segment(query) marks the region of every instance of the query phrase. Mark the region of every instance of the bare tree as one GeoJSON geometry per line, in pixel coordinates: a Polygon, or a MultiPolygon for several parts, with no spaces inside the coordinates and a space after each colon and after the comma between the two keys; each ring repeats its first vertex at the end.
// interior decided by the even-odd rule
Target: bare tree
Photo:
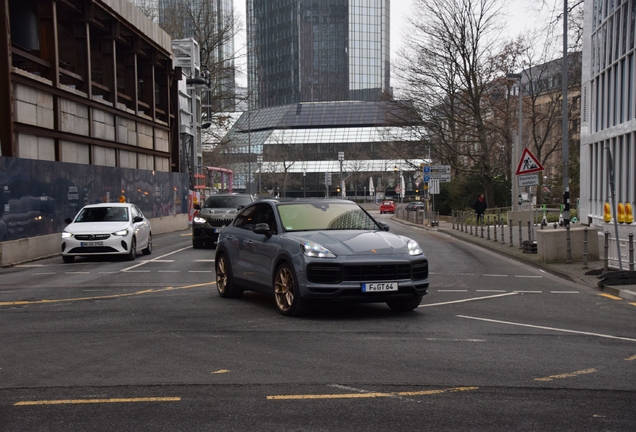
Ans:
{"type": "Polygon", "coordinates": [[[477,175],[481,180],[489,206],[494,206],[493,179],[497,174],[494,158],[499,151],[488,124],[488,117],[493,114],[486,97],[491,83],[501,73],[491,61],[497,49],[496,38],[500,32],[500,26],[497,20],[501,6],[498,0],[450,0],[443,2],[428,0],[414,0],[415,9],[409,21],[409,31],[406,51],[401,57],[403,61],[399,68],[408,98],[413,101],[424,126],[421,130],[421,144],[431,148],[431,153],[439,160],[450,164],[455,171],[477,175]]]}

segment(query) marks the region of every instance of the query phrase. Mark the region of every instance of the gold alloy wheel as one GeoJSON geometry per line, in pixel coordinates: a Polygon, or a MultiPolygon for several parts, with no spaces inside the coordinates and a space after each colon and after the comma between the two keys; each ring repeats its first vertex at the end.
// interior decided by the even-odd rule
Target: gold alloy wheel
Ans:
{"type": "Polygon", "coordinates": [[[295,285],[294,278],[290,269],[286,266],[281,266],[276,274],[274,290],[277,305],[280,311],[285,312],[291,308],[294,302],[295,290],[295,285]]]}
{"type": "Polygon", "coordinates": [[[219,293],[223,294],[226,290],[228,282],[227,267],[225,256],[221,256],[217,262],[216,275],[216,283],[219,293]]]}

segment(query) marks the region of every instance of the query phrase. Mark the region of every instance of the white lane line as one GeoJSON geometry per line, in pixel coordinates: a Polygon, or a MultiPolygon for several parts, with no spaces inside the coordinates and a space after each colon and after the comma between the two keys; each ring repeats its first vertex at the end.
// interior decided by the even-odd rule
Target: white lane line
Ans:
{"type": "Polygon", "coordinates": [[[142,262],[150,262],[167,263],[172,263],[176,261],[174,260],[161,260],[157,259],[155,260],[145,260],[142,262]]]}
{"type": "Polygon", "coordinates": [[[34,268],[41,267],[45,267],[48,265],[42,264],[20,264],[22,265],[17,265],[14,267],[19,268],[34,268]]]}
{"type": "Polygon", "coordinates": [[[430,275],[440,275],[444,273],[434,272],[429,272],[430,275]]]}
{"type": "Polygon", "coordinates": [[[466,292],[469,290],[444,290],[440,289],[440,290],[437,291],[439,292],[466,292]]]}
{"type": "Polygon", "coordinates": [[[473,298],[439,303],[422,305],[418,306],[419,307],[428,307],[444,305],[460,303],[482,300],[492,299],[500,297],[510,296],[513,295],[517,295],[517,293],[513,292],[511,293],[497,294],[497,295],[482,297],[473,298]]]}
{"type": "Polygon", "coordinates": [[[539,294],[543,293],[543,291],[539,291],[535,290],[534,291],[528,290],[515,290],[514,292],[522,294],[539,294]]]}
{"type": "Polygon", "coordinates": [[[118,271],[113,271],[109,272],[97,272],[100,274],[115,274],[120,272],[118,271]]]}
{"type": "Polygon", "coordinates": [[[455,273],[458,275],[473,276],[475,275],[471,273],[455,273]]]}
{"type": "Polygon", "coordinates": [[[202,271],[190,270],[189,273],[210,273],[213,271],[202,271]]]}
{"type": "Polygon", "coordinates": [[[150,260],[143,261],[137,264],[127,268],[120,270],[120,272],[126,272],[145,264],[153,262],[161,262],[162,258],[166,257],[184,250],[192,248],[192,246],[187,246],[189,247],[182,248],[163,255],[150,260]]]}
{"type": "Polygon", "coordinates": [[[515,275],[515,277],[520,278],[543,278],[543,276],[539,276],[525,275],[515,275]]]}
{"type": "Polygon", "coordinates": [[[65,274],[90,274],[90,272],[73,272],[67,271],[69,272],[65,272],[65,274]]]}
{"type": "Polygon", "coordinates": [[[578,334],[590,336],[594,336],[604,338],[629,341],[632,342],[636,342],[636,339],[632,338],[623,337],[603,334],[557,328],[527,324],[503,321],[483,318],[466,316],[460,315],[456,317],[468,319],[488,322],[508,325],[525,327],[545,330],[568,333],[578,334]]]}
{"type": "Polygon", "coordinates": [[[130,271],[125,271],[128,273],[150,273],[150,270],[128,270],[130,271]]]}
{"type": "Polygon", "coordinates": [[[578,294],[581,292],[575,291],[549,291],[553,294],[578,294]]]}
{"type": "Polygon", "coordinates": [[[213,259],[200,259],[198,260],[194,260],[194,262],[215,262],[215,260],[213,259]]]}
{"type": "Polygon", "coordinates": [[[498,274],[484,274],[481,276],[490,277],[508,277],[508,275],[498,274]]]}
{"type": "Polygon", "coordinates": [[[507,291],[505,290],[476,290],[476,292],[484,292],[489,293],[487,292],[494,293],[504,293],[507,291]]]}

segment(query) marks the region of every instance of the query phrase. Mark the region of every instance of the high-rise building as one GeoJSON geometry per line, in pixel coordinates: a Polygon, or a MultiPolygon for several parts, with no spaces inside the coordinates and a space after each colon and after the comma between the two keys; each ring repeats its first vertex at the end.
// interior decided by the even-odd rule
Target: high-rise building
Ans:
{"type": "Polygon", "coordinates": [[[346,101],[377,101],[390,92],[390,0],[273,0],[263,1],[247,0],[248,85],[251,108],[264,108],[303,102],[346,101]]]}

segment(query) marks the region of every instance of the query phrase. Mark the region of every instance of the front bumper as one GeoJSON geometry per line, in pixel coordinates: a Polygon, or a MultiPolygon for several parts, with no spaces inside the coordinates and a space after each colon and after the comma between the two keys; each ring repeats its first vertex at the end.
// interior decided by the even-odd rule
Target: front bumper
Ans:
{"type": "Polygon", "coordinates": [[[113,236],[112,234],[107,238],[91,240],[79,240],[74,237],[67,238],[63,238],[61,242],[61,255],[85,256],[90,255],[110,255],[129,254],[132,236],[113,236]]]}

